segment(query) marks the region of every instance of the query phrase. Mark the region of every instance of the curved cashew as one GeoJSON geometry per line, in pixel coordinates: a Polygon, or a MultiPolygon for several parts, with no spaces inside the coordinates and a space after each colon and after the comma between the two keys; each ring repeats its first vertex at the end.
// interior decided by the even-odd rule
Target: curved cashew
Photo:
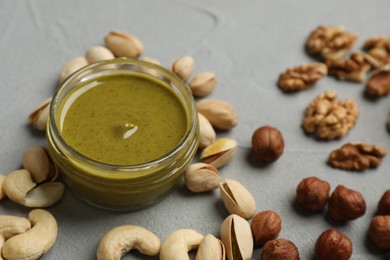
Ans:
{"type": "Polygon", "coordinates": [[[13,201],[22,205],[29,207],[45,207],[50,206],[54,204],[59,200],[60,200],[64,192],[64,184],[57,182],[44,183],[36,187],[37,184],[33,182],[30,174],[27,170],[23,169],[12,172],[6,176],[3,184],[3,188],[6,195],[13,201]]]}
{"type": "Polygon", "coordinates": [[[32,225],[31,229],[21,234],[12,237],[5,242],[2,249],[2,256],[7,259],[12,260],[28,260],[37,259],[49,250],[53,245],[57,237],[58,230],[57,223],[52,214],[45,210],[40,209],[36,209],[29,212],[28,218],[32,225]]]}
{"type": "Polygon", "coordinates": [[[48,180],[54,181],[58,176],[58,170],[56,166],[51,159],[48,152],[46,148],[41,146],[31,147],[27,149],[24,153],[22,160],[23,167],[30,173],[34,182],[39,183],[48,180]]]}
{"type": "Polygon", "coordinates": [[[33,181],[30,174],[27,170],[23,169],[12,172],[6,176],[6,179],[4,180],[3,187],[5,194],[13,201],[20,204],[24,204],[24,199],[26,196],[28,191],[32,190],[36,185],[33,181]]]}
{"type": "Polygon", "coordinates": [[[1,200],[5,197],[5,193],[3,188],[3,184],[6,177],[6,176],[0,174],[0,200],[1,200]]]}
{"type": "Polygon", "coordinates": [[[166,238],[162,244],[160,252],[160,260],[189,260],[188,251],[197,248],[203,239],[203,235],[194,230],[190,229],[182,229],[176,231],[172,233],[166,238]]]}
{"type": "Polygon", "coordinates": [[[126,225],[122,226],[119,226],[112,229],[104,235],[99,244],[97,251],[97,260],[118,260],[133,248],[137,250],[141,253],[151,256],[155,256],[159,253],[161,245],[159,238],[155,234],[148,230],[142,227],[133,225],[126,225]]]}
{"type": "Polygon", "coordinates": [[[50,183],[45,183],[40,185],[28,192],[23,205],[29,207],[48,207],[54,204],[61,199],[64,192],[65,188],[63,184],[59,182],[48,182],[50,183]]]}
{"type": "MultiPolygon", "coordinates": [[[[11,237],[22,233],[25,232],[31,228],[31,224],[29,220],[25,218],[13,216],[9,216],[4,215],[0,216],[0,251],[5,241],[11,237]]],[[[0,259],[2,259],[1,255],[0,259]]]]}

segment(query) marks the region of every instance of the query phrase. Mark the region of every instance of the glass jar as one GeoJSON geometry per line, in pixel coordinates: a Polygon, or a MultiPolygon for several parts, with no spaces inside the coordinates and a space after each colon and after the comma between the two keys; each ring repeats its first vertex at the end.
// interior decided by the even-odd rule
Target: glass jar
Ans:
{"type": "Polygon", "coordinates": [[[134,210],[145,207],[154,203],[174,187],[178,182],[185,168],[192,160],[198,147],[199,131],[197,114],[192,94],[187,85],[171,72],[159,66],[147,62],[125,58],[120,58],[91,64],[77,71],[64,81],[54,95],[51,104],[47,133],[49,151],[54,161],[59,167],[66,184],[72,190],[83,200],[96,206],[112,210],[134,210]],[[59,127],[60,116],[67,94],[84,81],[103,75],[109,75],[113,73],[123,73],[140,74],[161,82],[171,89],[182,103],[187,117],[187,125],[185,135],[177,146],[160,158],[137,165],[112,165],[92,160],[70,146],[62,136],[59,127]]]}

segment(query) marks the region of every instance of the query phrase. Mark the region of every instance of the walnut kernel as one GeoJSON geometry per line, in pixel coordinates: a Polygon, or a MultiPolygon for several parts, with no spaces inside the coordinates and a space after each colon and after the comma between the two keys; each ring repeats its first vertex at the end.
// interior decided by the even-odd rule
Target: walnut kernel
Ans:
{"type": "Polygon", "coordinates": [[[309,177],[302,180],[297,187],[296,194],[296,200],[301,206],[303,208],[310,211],[317,211],[323,209],[329,199],[330,185],[327,181],[323,181],[316,177],[309,177]]]}
{"type": "Polygon", "coordinates": [[[364,45],[364,49],[368,52],[368,54],[375,58],[381,65],[390,64],[390,36],[377,36],[369,39],[365,41],[364,45]]]}
{"type": "Polygon", "coordinates": [[[286,92],[290,92],[303,90],[316,83],[320,79],[327,75],[328,72],[327,67],[324,63],[307,63],[302,65],[290,68],[289,68],[279,76],[278,84],[279,88],[286,92]]]}
{"type": "Polygon", "coordinates": [[[390,65],[387,65],[389,66],[380,69],[371,75],[371,76],[366,86],[365,90],[367,94],[378,97],[385,96],[389,94],[390,92],[390,65]]]}
{"type": "Polygon", "coordinates": [[[369,168],[375,168],[379,166],[381,162],[383,157],[386,155],[386,151],[382,148],[378,146],[374,145],[367,145],[363,143],[346,143],[342,147],[331,152],[328,159],[328,163],[333,167],[345,170],[354,170],[358,171],[363,170],[369,168]]]}
{"type": "Polygon", "coordinates": [[[305,117],[302,124],[302,127],[307,134],[314,134],[319,138],[328,140],[340,138],[346,135],[350,129],[354,127],[359,114],[359,110],[357,104],[351,99],[347,99],[343,104],[337,97],[337,93],[331,91],[327,91],[324,93],[319,95],[309,104],[305,111],[305,117]]]}
{"type": "Polygon", "coordinates": [[[365,80],[367,72],[371,70],[379,67],[379,63],[375,59],[369,55],[362,52],[355,52],[351,54],[350,59],[342,59],[332,60],[330,59],[326,60],[326,64],[328,67],[328,74],[336,76],[337,79],[342,80],[348,80],[357,82],[361,82],[365,80]]]}
{"type": "Polygon", "coordinates": [[[347,260],[351,258],[352,252],[352,241],[345,235],[334,229],[330,229],[323,232],[318,238],[315,245],[315,253],[319,260],[328,260],[332,259],[343,260],[347,260]]]}
{"type": "Polygon", "coordinates": [[[329,215],[333,220],[338,221],[346,221],[353,220],[362,216],[363,216],[366,210],[366,204],[364,199],[361,193],[357,191],[347,188],[342,185],[338,185],[331,195],[329,200],[328,207],[328,211],[329,215]]]}
{"type": "Polygon", "coordinates": [[[340,59],[350,50],[357,39],[357,35],[354,33],[347,32],[343,26],[333,27],[323,26],[319,26],[311,33],[307,41],[306,47],[309,54],[316,55],[320,55],[326,59],[340,59]]]}

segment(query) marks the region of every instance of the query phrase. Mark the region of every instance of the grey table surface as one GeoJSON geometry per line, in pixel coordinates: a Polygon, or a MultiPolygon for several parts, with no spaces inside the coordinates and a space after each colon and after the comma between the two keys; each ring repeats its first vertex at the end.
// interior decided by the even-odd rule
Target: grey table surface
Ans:
{"type": "MultiPolygon", "coordinates": [[[[145,45],[144,56],[157,58],[167,67],[175,57],[188,54],[195,58],[195,73],[206,70],[215,71],[219,83],[209,98],[225,99],[236,107],[239,119],[238,126],[229,132],[219,133],[219,137],[225,136],[237,139],[239,146],[235,159],[221,170],[221,177],[238,179],[254,194],[258,211],[273,209],[282,217],[282,230],[279,237],[290,239],[297,245],[302,259],[314,259],[314,243],[320,233],[329,228],[335,228],[349,236],[353,242],[353,259],[383,259],[388,253],[376,249],[367,237],[368,226],[375,213],[378,201],[385,190],[390,188],[389,179],[390,160],[387,156],[378,169],[361,172],[346,172],[330,168],[326,163],[329,152],[347,142],[360,141],[380,145],[390,151],[389,136],[385,126],[389,110],[389,96],[373,102],[363,96],[364,83],[340,82],[328,76],[308,90],[292,95],[283,94],[275,85],[279,73],[291,66],[313,61],[304,51],[305,39],[317,25],[344,25],[349,31],[357,33],[359,37],[353,50],[360,50],[364,40],[374,35],[390,35],[390,0],[367,1],[347,0],[308,1],[269,0],[225,1],[192,1],[188,0],[152,1],[76,1],[23,1],[1,0],[0,8],[0,172],[6,174],[21,167],[21,158],[25,149],[31,146],[46,145],[45,135],[32,129],[26,118],[36,105],[53,94],[57,86],[60,69],[70,59],[84,54],[89,47],[103,44],[103,38],[110,30],[121,30],[136,35],[145,45]],[[367,211],[362,218],[343,224],[333,223],[326,215],[326,210],[316,214],[305,214],[294,203],[296,187],[300,180],[309,176],[315,176],[327,180],[334,189],[339,184],[361,191],[366,201],[367,211]],[[334,141],[320,142],[304,134],[300,127],[305,107],[317,95],[326,90],[336,90],[342,99],[351,98],[357,102],[361,111],[357,124],[345,138],[334,141]],[[256,162],[251,153],[251,135],[256,128],[266,124],[279,128],[285,139],[285,152],[278,162],[266,167],[256,162]]],[[[204,234],[211,233],[218,236],[221,223],[228,214],[221,201],[218,191],[202,194],[192,194],[182,185],[162,201],[151,207],[134,212],[117,213],[101,210],[84,203],[67,190],[59,203],[47,209],[56,217],[59,227],[58,238],[52,249],[41,259],[95,259],[97,245],[102,235],[114,226],[129,224],[141,225],[156,233],[161,240],[173,231],[183,228],[193,228],[204,234]]],[[[0,203],[0,214],[27,216],[29,209],[5,199],[0,203]]],[[[122,259],[155,259],[131,252],[122,259]]],[[[252,259],[260,259],[261,249],[255,249],[252,259]]]]}

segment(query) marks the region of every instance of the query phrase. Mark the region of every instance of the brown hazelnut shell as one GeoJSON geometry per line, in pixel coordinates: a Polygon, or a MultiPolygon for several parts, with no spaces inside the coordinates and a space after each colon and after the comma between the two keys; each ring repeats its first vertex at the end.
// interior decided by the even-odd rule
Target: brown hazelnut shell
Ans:
{"type": "Polygon", "coordinates": [[[281,230],[281,219],[279,215],[275,212],[271,210],[266,210],[268,211],[263,211],[258,213],[252,218],[251,227],[252,232],[254,240],[255,246],[260,246],[264,245],[268,241],[277,238],[281,230]]]}
{"type": "Polygon", "coordinates": [[[328,229],[321,234],[318,238],[315,245],[315,254],[319,260],[328,260],[333,259],[342,260],[346,260],[350,259],[353,250],[352,241],[345,235],[338,231],[334,229],[328,229]]]}
{"type": "Polygon", "coordinates": [[[300,257],[298,249],[293,242],[290,241],[286,239],[275,239],[267,242],[264,246],[261,255],[261,259],[264,260],[279,260],[283,259],[294,260],[300,260],[300,257]]]}
{"type": "Polygon", "coordinates": [[[252,136],[252,148],[254,152],[257,159],[265,163],[272,163],[279,159],[283,153],[284,149],[284,140],[282,135],[280,131],[273,127],[267,125],[267,126],[260,127],[255,130],[252,136]]]}
{"type": "Polygon", "coordinates": [[[338,221],[347,221],[356,219],[364,215],[366,210],[366,204],[364,199],[361,193],[357,191],[347,188],[342,185],[338,185],[331,195],[329,200],[328,207],[328,211],[329,215],[333,220],[338,221]]]}
{"type": "Polygon", "coordinates": [[[369,235],[372,240],[377,247],[381,249],[389,250],[390,248],[390,215],[385,215],[387,216],[375,216],[372,220],[369,227],[369,235]]]}
{"type": "Polygon", "coordinates": [[[296,199],[300,206],[305,209],[309,211],[318,211],[324,208],[324,207],[328,201],[329,197],[330,189],[330,184],[326,181],[320,179],[316,177],[309,177],[304,179],[298,184],[296,192],[296,199]]]}

